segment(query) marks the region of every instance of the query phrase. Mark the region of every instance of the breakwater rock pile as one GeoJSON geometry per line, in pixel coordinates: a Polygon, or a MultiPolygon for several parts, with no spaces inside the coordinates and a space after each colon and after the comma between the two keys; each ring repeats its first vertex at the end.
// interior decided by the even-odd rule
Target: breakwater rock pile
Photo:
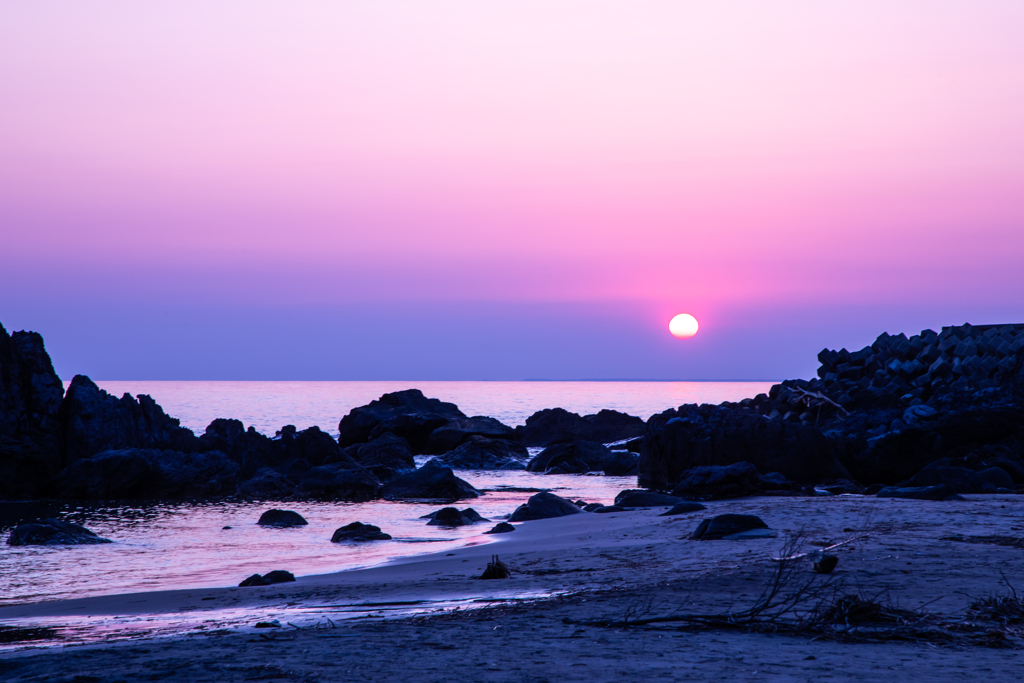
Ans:
{"type": "Polygon", "coordinates": [[[802,484],[820,484],[859,493],[863,485],[893,485],[916,477],[932,484],[949,483],[957,493],[979,493],[1011,489],[982,483],[966,475],[997,467],[1005,472],[1015,488],[1024,482],[1024,324],[944,327],[939,333],[928,329],[915,336],[881,334],[873,344],[857,351],[824,349],[819,355],[818,377],[810,380],[788,380],[771,387],[771,392],[738,402],[719,405],[685,405],[650,418],[645,432],[639,466],[639,484],[647,487],[672,491],[694,467],[752,463],[761,474],[774,474],[802,484]]]}

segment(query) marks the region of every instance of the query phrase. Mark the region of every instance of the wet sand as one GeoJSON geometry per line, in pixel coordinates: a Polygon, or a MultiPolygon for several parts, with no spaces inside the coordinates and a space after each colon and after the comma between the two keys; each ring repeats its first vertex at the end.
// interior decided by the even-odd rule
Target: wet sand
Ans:
{"type": "Polygon", "coordinates": [[[65,627],[63,645],[40,642],[0,655],[2,680],[330,680],[623,680],[628,678],[717,679],[724,675],[871,680],[926,674],[933,680],[1009,679],[1024,675],[1024,661],[1016,650],[906,643],[844,644],[800,637],[719,631],[687,632],[582,626],[577,622],[620,618],[629,613],[719,613],[744,609],[756,599],[777,564],[771,559],[796,535],[808,550],[856,537],[833,551],[841,559],[832,579],[867,594],[885,593],[902,606],[956,618],[974,598],[1006,590],[1000,571],[1016,588],[1024,587],[1024,548],[942,539],[977,536],[1024,537],[1024,521],[1018,496],[973,496],[966,502],[934,502],[840,496],[815,498],[758,498],[708,503],[709,511],[664,518],[657,509],[600,515],[586,514],[521,524],[513,534],[474,537],[463,549],[398,561],[377,568],[298,578],[298,582],[265,587],[166,591],[13,606],[0,609],[0,624],[65,627]],[[701,518],[727,512],[757,514],[780,534],[776,539],[700,542],[685,540],[701,518]],[[512,579],[489,581],[476,579],[494,553],[513,569],[512,579]],[[256,621],[279,620],[281,628],[255,629],[256,621]]]}

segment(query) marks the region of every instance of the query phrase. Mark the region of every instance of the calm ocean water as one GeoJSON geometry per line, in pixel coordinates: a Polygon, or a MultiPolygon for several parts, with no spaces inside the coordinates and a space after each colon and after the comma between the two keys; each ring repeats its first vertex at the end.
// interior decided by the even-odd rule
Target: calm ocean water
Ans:
{"type": "MultiPolygon", "coordinates": [[[[458,475],[488,493],[459,507],[471,506],[493,522],[452,529],[427,526],[421,516],[442,507],[436,504],[376,501],[364,503],[286,502],[134,505],[113,507],[42,504],[30,508],[0,503],[0,537],[5,537],[15,521],[26,516],[56,516],[83,524],[115,543],[107,545],[60,547],[0,547],[0,604],[165,589],[235,585],[248,575],[283,568],[299,576],[374,565],[393,558],[436,551],[491,539],[481,534],[533,494],[511,488],[548,488],[567,498],[609,504],[621,489],[636,487],[636,478],[577,475],[540,475],[531,473],[459,471],[458,475]],[[376,524],[395,537],[393,541],[364,544],[330,544],[333,530],[353,521],[376,524]],[[262,511],[273,506],[297,510],[310,525],[294,529],[265,529],[255,524],[262,511]]],[[[770,383],[644,382],[98,382],[114,395],[148,393],[169,413],[200,434],[215,417],[234,417],[269,435],[287,423],[302,428],[315,425],[336,435],[340,417],[386,392],[416,387],[427,395],[455,403],[469,415],[490,415],[512,426],[524,423],[527,416],[543,408],[562,407],[585,415],[609,407],[645,418],[681,403],[735,401],[768,390],[770,383]]]]}

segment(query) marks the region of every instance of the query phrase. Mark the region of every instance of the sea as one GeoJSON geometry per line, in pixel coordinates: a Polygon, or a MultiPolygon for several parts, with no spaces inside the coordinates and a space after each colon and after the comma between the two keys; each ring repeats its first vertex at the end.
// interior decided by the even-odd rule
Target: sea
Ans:
{"type": "MultiPolygon", "coordinates": [[[[568,499],[609,504],[620,490],[636,487],[636,477],[610,477],[599,475],[546,475],[523,472],[460,471],[456,474],[486,494],[458,505],[472,508],[491,521],[452,529],[428,526],[423,516],[442,507],[438,503],[373,501],[364,503],[263,501],[257,502],[94,504],[0,502],[0,537],[5,537],[17,522],[36,517],[58,517],[84,525],[114,543],[93,546],[31,547],[0,546],[0,605],[155,590],[230,586],[253,574],[282,569],[301,576],[379,565],[397,558],[440,551],[492,539],[482,533],[507,516],[537,490],[550,490],[568,499]],[[334,530],[353,521],[375,524],[394,537],[392,541],[342,545],[329,542],[334,530]],[[295,510],[308,520],[308,526],[289,529],[262,528],[255,523],[262,512],[273,507],[295,510]]],[[[234,418],[272,437],[285,424],[301,429],[315,425],[336,437],[341,416],[387,393],[416,387],[428,396],[457,404],[467,415],[490,415],[514,428],[540,409],[559,407],[584,415],[608,408],[646,418],[682,404],[736,401],[768,391],[772,382],[543,382],[442,382],[354,381],[350,382],[178,381],[101,381],[96,383],[111,394],[148,394],[183,425],[200,435],[214,418],[234,418]]]]}

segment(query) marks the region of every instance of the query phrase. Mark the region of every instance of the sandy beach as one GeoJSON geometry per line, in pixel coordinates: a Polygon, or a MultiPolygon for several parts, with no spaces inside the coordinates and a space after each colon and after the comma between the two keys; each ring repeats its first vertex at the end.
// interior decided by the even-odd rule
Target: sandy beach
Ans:
{"type": "MultiPolygon", "coordinates": [[[[662,518],[663,508],[608,514],[584,514],[520,524],[513,534],[474,537],[462,548],[450,552],[412,557],[370,569],[301,577],[296,582],[263,587],[165,591],[12,606],[0,609],[0,624],[55,627],[63,639],[28,642],[1,655],[0,676],[5,680],[95,681],[140,680],[209,681],[276,680],[621,680],[629,678],[718,679],[728,674],[768,678],[878,680],[925,673],[933,680],[1008,680],[1024,673],[1016,646],[1020,641],[1012,625],[1002,629],[1001,647],[978,646],[967,636],[948,642],[841,642],[836,639],[719,628],[680,629],[677,621],[624,629],[621,619],[682,614],[739,613],[755,602],[779,565],[772,558],[789,551],[795,538],[806,552],[837,543],[838,569],[816,580],[908,610],[923,610],[943,624],[962,619],[973,600],[1024,586],[1021,544],[1012,545],[1024,532],[1016,496],[977,496],[943,503],[852,496],[806,498],[757,498],[709,503],[707,511],[662,518]],[[723,513],[758,514],[778,535],[774,539],[694,542],[685,539],[701,519],[723,513]],[[476,579],[495,553],[513,570],[512,579],[485,581],[476,579]],[[280,628],[255,628],[257,622],[275,620],[280,628]]],[[[814,579],[810,559],[795,560],[798,579],[814,579]]]]}

